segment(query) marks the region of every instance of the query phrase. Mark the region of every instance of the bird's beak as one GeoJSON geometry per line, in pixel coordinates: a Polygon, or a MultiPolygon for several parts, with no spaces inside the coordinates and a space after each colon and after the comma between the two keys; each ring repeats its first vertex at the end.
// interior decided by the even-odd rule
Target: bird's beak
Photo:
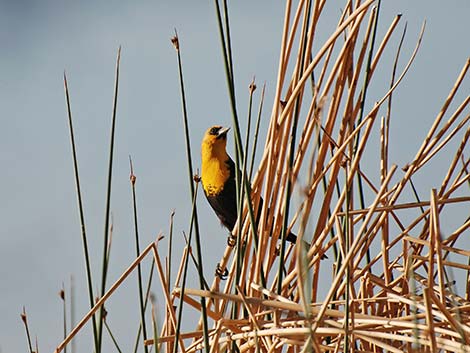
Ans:
{"type": "Polygon", "coordinates": [[[223,137],[225,137],[228,132],[230,129],[230,127],[224,127],[226,128],[221,128],[218,133],[217,138],[217,139],[223,137]]]}

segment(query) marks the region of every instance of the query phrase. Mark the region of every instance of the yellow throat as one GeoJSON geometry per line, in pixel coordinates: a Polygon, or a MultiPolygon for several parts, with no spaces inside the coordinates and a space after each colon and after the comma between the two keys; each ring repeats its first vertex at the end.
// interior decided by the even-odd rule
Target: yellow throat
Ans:
{"type": "Polygon", "coordinates": [[[223,189],[226,182],[230,176],[230,170],[228,165],[226,162],[230,158],[226,152],[226,135],[227,129],[223,130],[223,128],[219,126],[214,126],[207,130],[204,136],[201,147],[201,177],[205,193],[209,196],[214,196],[219,194],[223,189]],[[223,137],[217,132],[225,131],[223,137]]]}

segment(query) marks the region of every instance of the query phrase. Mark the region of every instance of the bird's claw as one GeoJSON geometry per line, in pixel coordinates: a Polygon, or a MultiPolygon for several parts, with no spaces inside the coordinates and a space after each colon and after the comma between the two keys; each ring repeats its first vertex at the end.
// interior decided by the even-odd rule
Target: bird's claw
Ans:
{"type": "Polygon", "coordinates": [[[232,234],[231,233],[227,239],[227,245],[231,247],[234,247],[235,246],[237,241],[236,236],[235,236],[232,234]]]}
{"type": "Polygon", "coordinates": [[[220,263],[218,263],[216,269],[215,274],[222,280],[226,280],[228,276],[228,272],[227,268],[222,268],[220,265],[220,263]]]}

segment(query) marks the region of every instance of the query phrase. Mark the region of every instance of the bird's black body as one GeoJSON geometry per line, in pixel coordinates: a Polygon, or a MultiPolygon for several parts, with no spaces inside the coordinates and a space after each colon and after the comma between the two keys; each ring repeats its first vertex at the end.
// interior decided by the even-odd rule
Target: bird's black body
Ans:
{"type": "Polygon", "coordinates": [[[235,172],[235,166],[233,161],[230,158],[225,162],[230,170],[230,178],[225,182],[223,190],[219,194],[215,195],[208,195],[205,191],[206,198],[221,222],[226,228],[232,231],[236,223],[237,219],[237,204],[236,195],[235,172]]]}
{"type": "MultiPolygon", "coordinates": [[[[237,208],[235,176],[235,165],[232,159],[229,157],[227,161],[225,161],[230,171],[230,177],[226,182],[222,191],[217,195],[209,195],[205,193],[207,200],[223,225],[228,229],[232,231],[237,221],[237,208]]],[[[297,236],[291,232],[286,235],[286,240],[292,243],[296,243],[297,236]]],[[[260,200],[259,211],[256,219],[259,220],[263,203],[262,197],[260,200]]],[[[238,175],[241,175],[240,170],[238,175]]]]}

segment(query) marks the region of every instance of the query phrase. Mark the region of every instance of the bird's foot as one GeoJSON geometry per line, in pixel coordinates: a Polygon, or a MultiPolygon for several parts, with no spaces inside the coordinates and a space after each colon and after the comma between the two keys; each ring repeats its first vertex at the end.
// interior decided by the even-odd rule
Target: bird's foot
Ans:
{"type": "Polygon", "coordinates": [[[236,236],[235,236],[232,234],[231,233],[227,239],[227,245],[231,247],[234,247],[236,244],[237,240],[236,236]]]}
{"type": "Polygon", "coordinates": [[[215,273],[221,280],[226,280],[228,276],[228,272],[227,268],[222,268],[220,265],[220,263],[218,263],[216,268],[215,273]]]}

